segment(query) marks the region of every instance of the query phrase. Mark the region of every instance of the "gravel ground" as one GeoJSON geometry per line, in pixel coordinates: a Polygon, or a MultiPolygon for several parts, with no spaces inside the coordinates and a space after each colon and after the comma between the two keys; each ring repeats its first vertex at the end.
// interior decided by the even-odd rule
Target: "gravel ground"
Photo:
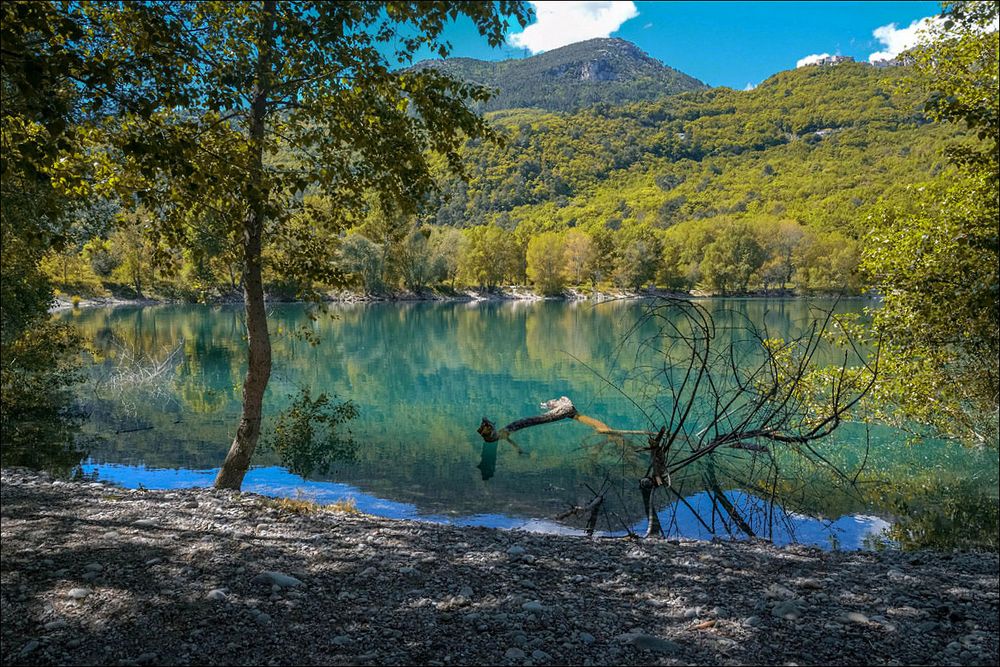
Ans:
{"type": "Polygon", "coordinates": [[[808,547],[777,548],[761,543],[599,541],[479,528],[457,528],[328,511],[295,513],[261,496],[201,489],[168,492],[127,490],[94,482],[62,482],[22,470],[3,470],[2,481],[2,565],[0,569],[2,664],[513,664],[998,664],[998,557],[996,553],[825,552],[808,547]]]}

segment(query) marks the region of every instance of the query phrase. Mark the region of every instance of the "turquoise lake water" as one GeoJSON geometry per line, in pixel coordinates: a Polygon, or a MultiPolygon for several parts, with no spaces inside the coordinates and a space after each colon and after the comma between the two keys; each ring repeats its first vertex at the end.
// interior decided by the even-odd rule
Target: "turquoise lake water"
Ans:
{"type": "MultiPolygon", "coordinates": [[[[275,365],[266,401],[268,422],[302,386],[354,401],[360,415],[349,427],[358,446],[356,461],[337,463],[327,475],[306,480],[283,469],[272,452],[259,450],[243,490],[329,502],[351,498],[364,511],[387,516],[553,532],[582,532],[586,517],[554,518],[572,505],[588,502],[592,489],[603,489],[607,498],[596,529],[604,533],[645,532],[646,521],[637,484],[647,465],[641,453],[602,440],[580,422],[565,421],[527,429],[515,437],[520,453],[506,442],[486,444],[475,431],[484,415],[499,425],[539,412],[539,402],[568,395],[582,413],[620,429],[657,429],[672,407],[665,388],[683,360],[683,352],[671,351],[668,371],[637,342],[654,332],[648,326],[633,330],[648,303],[619,301],[601,304],[550,302],[339,304],[312,320],[303,304],[269,305],[275,365]]],[[[810,463],[793,451],[775,449],[774,457],[727,449],[689,468],[671,481],[677,494],[654,496],[664,530],[672,536],[743,538],[749,533],[778,543],[803,542],[830,548],[997,546],[997,452],[975,451],[936,441],[910,445],[903,435],[886,428],[848,424],[816,448],[830,465],[810,463]]],[[[76,310],[57,315],[75,322],[92,348],[86,355],[88,382],[79,390],[90,444],[84,471],[131,487],[171,488],[209,484],[231,441],[237,421],[244,364],[243,314],[240,306],[169,306],[76,310]]],[[[753,364],[755,346],[747,339],[747,324],[783,339],[803,335],[832,301],[715,299],[699,302],[715,321],[723,344],[735,339],[741,365],[753,364]]],[[[837,312],[853,312],[870,303],[847,299],[835,305],[837,312]]],[[[830,364],[839,358],[825,351],[816,360],[830,364]]]]}

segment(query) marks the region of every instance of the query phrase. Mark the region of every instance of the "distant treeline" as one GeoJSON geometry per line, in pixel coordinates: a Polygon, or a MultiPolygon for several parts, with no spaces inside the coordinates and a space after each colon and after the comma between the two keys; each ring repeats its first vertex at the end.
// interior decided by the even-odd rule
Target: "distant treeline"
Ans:
{"type": "MultiPolygon", "coordinates": [[[[373,292],[445,286],[453,288],[528,285],[545,294],[573,286],[635,288],[652,284],[673,289],[732,293],[775,289],[858,290],[857,266],[870,219],[882,207],[905,203],[913,194],[908,187],[940,177],[948,167],[942,149],[956,134],[954,128],[929,123],[920,110],[920,97],[899,93],[898,81],[910,68],[877,69],[854,63],[781,72],[751,91],[711,89],[625,105],[600,104],[572,114],[526,109],[490,113],[501,141],[470,141],[463,151],[466,179],[450,176],[440,164],[438,193],[416,215],[385,211],[374,198],[367,212],[340,213],[332,201],[308,194],[292,222],[269,231],[268,282],[271,293],[293,296],[305,290],[344,287],[373,292]],[[289,283],[286,274],[314,276],[309,284],[289,283]],[[287,272],[290,262],[310,264],[287,272]]],[[[241,270],[237,243],[212,220],[192,220],[182,251],[151,240],[143,231],[155,213],[101,202],[79,213],[74,242],[45,260],[46,275],[65,293],[92,294],[107,290],[199,300],[239,291],[241,270]]],[[[278,154],[274,164],[294,162],[293,154],[278,154]]]]}

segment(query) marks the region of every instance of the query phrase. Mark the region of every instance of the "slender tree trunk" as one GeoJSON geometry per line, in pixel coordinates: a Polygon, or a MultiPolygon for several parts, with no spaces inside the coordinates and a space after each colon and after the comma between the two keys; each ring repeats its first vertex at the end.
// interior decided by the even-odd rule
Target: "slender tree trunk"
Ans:
{"type": "Polygon", "coordinates": [[[271,370],[271,351],[264,299],[261,265],[262,238],[267,194],[263,171],[264,133],[271,79],[271,50],[274,30],[275,0],[265,0],[261,40],[258,47],[257,80],[250,118],[250,141],[252,158],[247,216],[244,231],[243,246],[245,259],[243,282],[248,340],[248,368],[243,389],[242,412],[236,435],[215,482],[215,487],[239,490],[249,466],[260,435],[263,397],[268,383],[271,370]]]}

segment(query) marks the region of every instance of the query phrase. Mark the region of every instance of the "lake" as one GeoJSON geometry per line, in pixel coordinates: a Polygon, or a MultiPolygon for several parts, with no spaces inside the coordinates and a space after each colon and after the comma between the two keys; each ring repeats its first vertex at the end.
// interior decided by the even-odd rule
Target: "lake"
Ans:
{"type": "MultiPolygon", "coordinates": [[[[303,387],[353,401],[360,414],[349,426],[358,447],[356,460],[337,463],[327,475],[305,479],[282,469],[274,452],[259,449],[243,490],[327,502],[352,499],[361,511],[385,516],[542,531],[582,533],[586,515],[555,519],[572,505],[586,504],[598,488],[606,498],[597,526],[599,534],[644,533],[646,520],[637,483],[648,463],[641,453],[602,440],[580,422],[564,421],[527,429],[514,436],[520,452],[507,442],[485,443],[475,430],[485,415],[498,425],[539,413],[539,402],[568,395],[582,413],[620,429],[657,429],[656,408],[670,410],[649,374],[638,373],[650,363],[635,343],[645,332],[632,330],[647,304],[636,302],[519,302],[338,304],[315,316],[304,304],[269,304],[274,367],[266,401],[265,435],[272,418],[303,387]]],[[[796,542],[843,548],[997,547],[998,454],[935,441],[911,444],[901,432],[851,423],[817,446],[827,464],[810,463],[788,447],[773,446],[773,456],[729,449],[705,458],[671,480],[676,493],[655,495],[662,527],[669,536],[743,538],[750,534],[782,544],[796,542]]],[[[76,324],[89,345],[79,400],[89,417],[84,429],[89,448],[83,472],[130,487],[169,488],[210,484],[236,431],[245,361],[242,306],[165,305],[74,310],[55,315],[76,324]]],[[[831,302],[790,299],[713,299],[700,302],[727,336],[741,336],[744,322],[767,328],[768,336],[800,336],[831,302]]],[[[836,304],[837,313],[858,311],[871,302],[847,299],[836,304]]],[[[816,359],[835,363],[833,352],[816,359]]]]}

